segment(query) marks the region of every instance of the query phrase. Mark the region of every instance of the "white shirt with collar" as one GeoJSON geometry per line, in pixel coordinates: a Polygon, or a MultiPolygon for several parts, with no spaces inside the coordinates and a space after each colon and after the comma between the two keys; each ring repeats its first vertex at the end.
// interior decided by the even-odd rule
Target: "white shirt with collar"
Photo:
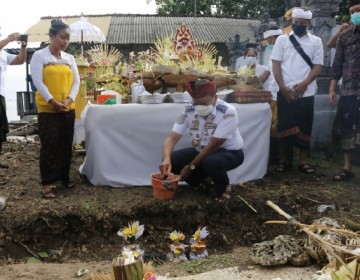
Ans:
{"type": "Polygon", "coordinates": [[[226,139],[221,148],[229,150],[238,150],[243,148],[244,142],[242,137],[238,129],[238,117],[236,108],[232,105],[222,100],[217,99],[215,108],[211,114],[205,118],[197,114],[193,105],[186,106],[185,110],[178,120],[175,123],[172,130],[182,136],[188,128],[192,139],[192,145],[199,151],[207,145],[212,137],[226,139]]]}
{"type": "Polygon", "coordinates": [[[272,97],[272,99],[276,101],[277,99],[277,92],[279,91],[279,87],[277,83],[273,74],[272,64],[272,60],[269,60],[266,70],[270,72],[270,74],[267,80],[264,82],[263,87],[266,90],[271,91],[272,97]]]}
{"type": "MultiPolygon", "coordinates": [[[[280,61],[281,65],[282,75],[284,83],[287,87],[292,87],[296,84],[302,82],[309,75],[311,68],[297,51],[290,40],[289,35],[285,34],[279,36],[276,41],[270,58],[272,60],[280,61]]],[[[313,64],[324,65],[323,45],[321,39],[308,31],[307,34],[300,38],[292,32],[290,34],[294,34],[295,39],[299,42],[304,51],[309,57],[313,64]]],[[[315,80],[309,84],[303,96],[306,97],[315,95],[317,89],[316,80],[315,80]]]]}
{"type": "Polygon", "coordinates": [[[61,51],[61,58],[59,59],[55,58],[51,53],[49,47],[47,47],[42,49],[35,52],[32,57],[30,63],[30,69],[32,77],[33,82],[38,91],[44,99],[48,102],[53,97],[46,86],[43,81],[43,69],[45,65],[52,64],[64,64],[69,65],[72,71],[73,75],[73,84],[69,96],[74,102],[77,95],[80,84],[80,79],[79,74],[77,68],[76,62],[73,56],[65,52],[61,51]]]}
{"type": "Polygon", "coordinates": [[[5,80],[7,65],[10,65],[16,57],[16,55],[10,54],[5,51],[1,49],[0,50],[0,94],[3,96],[5,96],[4,87],[5,89],[5,80]]]}

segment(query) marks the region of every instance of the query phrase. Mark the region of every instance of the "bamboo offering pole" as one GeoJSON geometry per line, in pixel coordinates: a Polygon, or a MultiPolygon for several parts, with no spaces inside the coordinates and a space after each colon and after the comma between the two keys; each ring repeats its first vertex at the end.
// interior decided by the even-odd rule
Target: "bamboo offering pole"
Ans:
{"type": "Polygon", "coordinates": [[[349,266],[348,266],[340,256],[336,254],[337,251],[351,255],[358,260],[360,259],[360,255],[353,252],[342,246],[336,245],[324,240],[319,236],[315,234],[312,230],[320,228],[328,231],[332,231],[348,236],[355,237],[359,238],[359,234],[350,231],[331,228],[324,226],[319,226],[302,224],[294,219],[296,218],[291,216],[284,211],[278,206],[271,201],[268,201],[265,203],[281,215],[285,217],[287,220],[286,222],[282,221],[268,221],[264,224],[290,224],[294,225],[299,228],[308,235],[308,237],[314,240],[328,253],[334,257],[353,275],[353,280],[360,280],[360,276],[358,272],[360,266],[358,261],[354,272],[349,266]]]}

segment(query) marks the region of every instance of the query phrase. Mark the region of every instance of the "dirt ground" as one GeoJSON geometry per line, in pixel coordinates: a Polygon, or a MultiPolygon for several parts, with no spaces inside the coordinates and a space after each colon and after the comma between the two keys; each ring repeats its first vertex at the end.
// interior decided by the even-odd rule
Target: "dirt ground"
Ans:
{"type": "MultiPolygon", "coordinates": [[[[39,143],[7,142],[4,147],[1,159],[9,164],[9,169],[0,169],[0,196],[7,197],[6,206],[0,213],[0,280],[23,279],[76,279],[75,273],[80,269],[87,269],[91,272],[102,271],[111,271],[110,261],[121,252],[123,241],[115,232],[132,221],[138,221],[145,226],[145,231],[139,242],[145,253],[145,261],[153,260],[157,274],[173,277],[192,275],[224,268],[250,271],[254,278],[248,275],[236,279],[263,279],[251,272],[255,267],[250,258],[251,253],[250,246],[254,243],[272,239],[279,234],[296,234],[292,229],[282,225],[264,225],[264,221],[285,219],[265,204],[267,200],[271,200],[286,212],[305,224],[323,216],[333,217],[351,229],[358,231],[360,222],[360,178],[359,167],[355,167],[356,178],[348,182],[333,182],[330,177],[339,170],[341,161],[337,158],[313,158],[308,161],[315,166],[317,172],[313,175],[300,174],[296,169],[283,174],[273,172],[274,166],[269,166],[268,174],[262,179],[246,183],[239,191],[239,196],[227,204],[216,202],[209,194],[194,190],[186,186],[179,186],[173,201],[156,201],[152,195],[152,188],[148,186],[113,188],[105,186],[93,186],[84,178],[78,174],[78,169],[85,156],[74,152],[71,174],[72,179],[76,184],[75,189],[57,189],[57,198],[52,200],[43,199],[40,195],[38,160],[39,143]],[[181,263],[173,263],[166,260],[169,242],[168,235],[173,230],[182,231],[188,240],[198,227],[207,226],[210,233],[207,242],[210,259],[181,263]],[[322,213],[317,212],[318,205],[336,205],[336,211],[328,210],[322,213]],[[40,257],[42,264],[25,264],[34,256],[40,257]]],[[[301,273],[312,272],[320,268],[316,263],[313,267],[303,268],[301,273]]],[[[214,276],[206,279],[225,279],[218,276],[214,276]]],[[[269,272],[264,271],[264,275],[270,276],[269,272]]],[[[190,277],[185,279],[203,279],[190,277]]],[[[83,279],[90,278],[85,275],[83,279]]]]}

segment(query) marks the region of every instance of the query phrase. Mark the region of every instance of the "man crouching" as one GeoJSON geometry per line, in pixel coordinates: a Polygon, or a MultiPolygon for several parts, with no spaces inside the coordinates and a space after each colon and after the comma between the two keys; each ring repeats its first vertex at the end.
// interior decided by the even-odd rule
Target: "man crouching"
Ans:
{"type": "Polygon", "coordinates": [[[202,186],[206,185],[205,179],[211,178],[216,191],[217,199],[224,202],[230,200],[234,195],[236,191],[236,186],[231,186],[227,172],[240,166],[244,162],[243,143],[243,139],[238,129],[238,116],[235,107],[222,100],[216,98],[216,85],[214,80],[203,79],[186,84],[186,88],[192,98],[192,104],[185,106],[185,110],[175,123],[172,129],[165,140],[163,146],[163,160],[160,168],[181,176],[181,180],[193,186],[202,186]],[[175,146],[187,129],[189,129],[192,147],[180,149],[173,151],[175,146]]]}

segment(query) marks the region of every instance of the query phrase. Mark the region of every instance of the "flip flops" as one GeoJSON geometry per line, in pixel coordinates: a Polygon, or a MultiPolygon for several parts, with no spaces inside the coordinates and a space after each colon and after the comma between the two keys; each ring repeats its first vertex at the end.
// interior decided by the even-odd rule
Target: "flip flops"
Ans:
{"type": "Polygon", "coordinates": [[[301,173],[308,174],[313,174],[315,171],[315,169],[309,165],[305,163],[302,163],[304,164],[300,164],[298,167],[298,169],[301,173]]]}
{"type": "Polygon", "coordinates": [[[227,186],[226,190],[218,200],[220,202],[227,202],[233,199],[237,193],[238,191],[238,186],[236,185],[230,185],[228,186],[227,186]]]}
{"type": "Polygon", "coordinates": [[[291,164],[283,162],[280,162],[275,169],[276,172],[280,172],[281,173],[286,171],[291,170],[292,167],[291,164]]]}
{"type": "Polygon", "coordinates": [[[52,199],[56,198],[56,196],[54,192],[52,191],[57,187],[53,185],[50,185],[48,190],[45,191],[43,188],[41,191],[41,196],[46,199],[52,199]]]}
{"type": "Polygon", "coordinates": [[[348,181],[352,178],[356,176],[355,175],[352,171],[346,169],[342,169],[340,173],[340,174],[333,175],[332,180],[335,181],[341,182],[342,181],[348,181]]]}

